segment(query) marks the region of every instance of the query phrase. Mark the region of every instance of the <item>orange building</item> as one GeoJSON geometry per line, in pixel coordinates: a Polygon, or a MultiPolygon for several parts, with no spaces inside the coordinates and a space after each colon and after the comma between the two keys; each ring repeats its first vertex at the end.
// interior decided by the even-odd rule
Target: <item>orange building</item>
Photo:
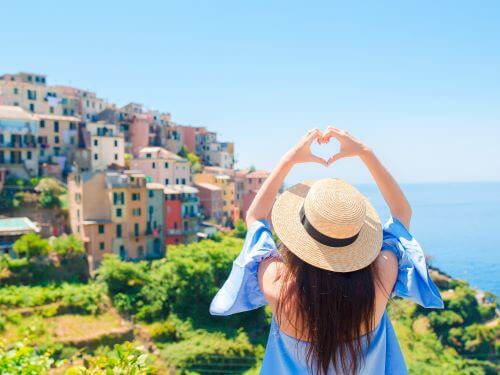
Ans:
{"type": "MultiPolygon", "coordinates": [[[[147,250],[149,241],[153,238],[154,234],[148,221],[151,200],[148,201],[148,193],[146,178],[142,173],[136,171],[114,172],[100,171],[96,172],[74,172],[68,178],[68,185],[69,215],[72,231],[81,237],[84,242],[91,270],[96,268],[106,253],[119,255],[122,259],[131,260],[144,259],[148,257],[147,250]]],[[[153,208],[153,210],[162,210],[162,206],[153,208]]],[[[160,247],[164,248],[163,238],[160,247]]]]}

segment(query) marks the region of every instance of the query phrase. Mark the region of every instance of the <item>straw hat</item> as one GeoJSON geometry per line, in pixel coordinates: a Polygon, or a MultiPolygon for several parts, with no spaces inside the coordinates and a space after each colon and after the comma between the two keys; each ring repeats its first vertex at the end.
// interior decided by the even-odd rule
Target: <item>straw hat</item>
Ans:
{"type": "Polygon", "coordinates": [[[337,179],[322,179],[317,181],[305,181],[294,186],[284,192],[275,202],[272,212],[272,221],[274,229],[282,242],[289,250],[304,261],[316,267],[337,272],[351,272],[364,268],[373,262],[379,253],[382,245],[382,226],[377,213],[366,197],[361,194],[358,190],[343,180],[337,179]]]}

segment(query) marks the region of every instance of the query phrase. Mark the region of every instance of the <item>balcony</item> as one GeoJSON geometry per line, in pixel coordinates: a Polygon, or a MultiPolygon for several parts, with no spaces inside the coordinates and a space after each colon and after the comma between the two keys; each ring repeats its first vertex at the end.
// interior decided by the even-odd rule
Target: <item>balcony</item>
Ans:
{"type": "Polygon", "coordinates": [[[183,230],[181,229],[167,229],[167,231],[166,232],[168,236],[181,235],[183,234],[183,230]]]}

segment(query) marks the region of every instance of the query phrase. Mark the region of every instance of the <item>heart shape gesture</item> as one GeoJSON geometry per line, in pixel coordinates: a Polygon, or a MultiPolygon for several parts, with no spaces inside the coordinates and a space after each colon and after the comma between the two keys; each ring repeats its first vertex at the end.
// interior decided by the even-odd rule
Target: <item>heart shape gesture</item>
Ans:
{"type": "Polygon", "coordinates": [[[323,135],[322,142],[329,142],[331,138],[337,139],[340,145],[340,149],[339,152],[330,157],[327,162],[330,164],[342,158],[349,157],[359,156],[368,150],[367,146],[365,145],[354,137],[348,132],[332,127],[328,127],[323,135]]]}
{"type": "Polygon", "coordinates": [[[335,161],[345,157],[349,157],[361,155],[367,148],[364,144],[352,136],[348,132],[329,126],[323,134],[318,128],[310,130],[285,156],[286,159],[294,163],[302,163],[313,162],[328,166],[335,161]],[[316,140],[318,144],[326,144],[330,142],[331,138],[337,139],[340,145],[340,151],[327,160],[315,155],[311,151],[311,145],[316,140]]]}

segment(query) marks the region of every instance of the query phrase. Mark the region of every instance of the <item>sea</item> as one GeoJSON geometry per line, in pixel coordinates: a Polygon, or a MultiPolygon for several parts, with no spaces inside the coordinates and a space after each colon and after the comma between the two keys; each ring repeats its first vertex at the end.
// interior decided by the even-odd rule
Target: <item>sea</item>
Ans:
{"type": "MultiPolygon", "coordinates": [[[[430,258],[430,263],[455,278],[466,280],[471,286],[500,295],[500,182],[468,182],[464,183],[433,183],[403,184],[402,187],[413,209],[413,214],[410,231],[430,258]]],[[[358,189],[366,195],[377,210],[383,222],[387,220],[389,212],[375,185],[357,185],[358,189]]]]}

